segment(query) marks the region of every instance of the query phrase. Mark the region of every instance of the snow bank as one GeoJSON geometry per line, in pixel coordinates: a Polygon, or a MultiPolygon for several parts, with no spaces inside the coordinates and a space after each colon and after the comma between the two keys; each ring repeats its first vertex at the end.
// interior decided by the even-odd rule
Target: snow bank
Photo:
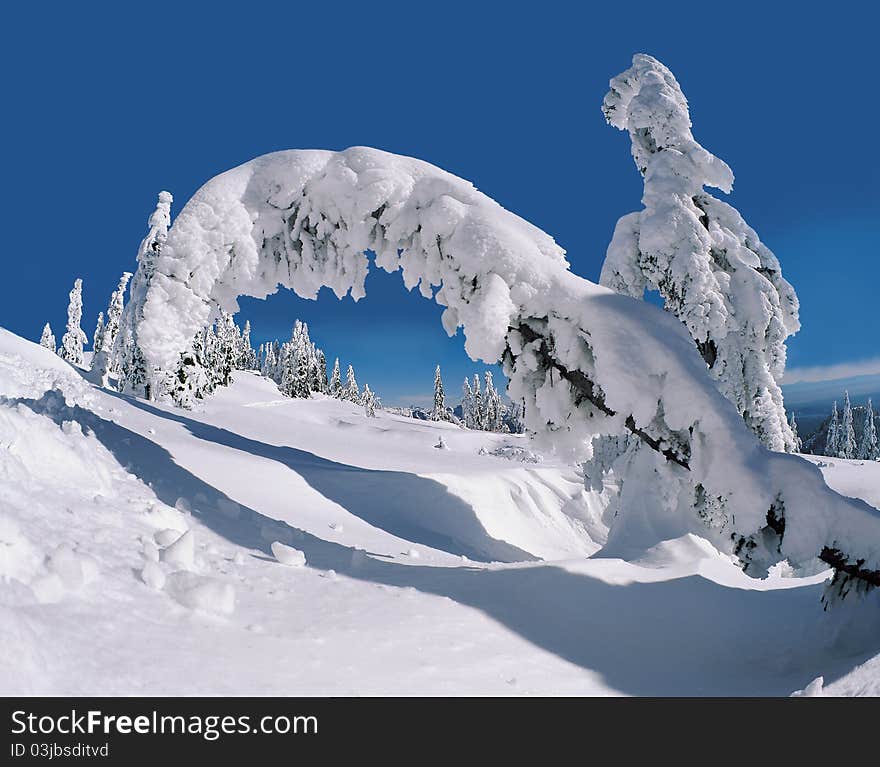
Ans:
{"type": "Polygon", "coordinates": [[[449,334],[463,327],[469,356],[491,362],[502,360],[513,400],[524,400],[528,428],[547,436],[556,450],[587,458],[594,434],[630,432],[650,448],[633,468],[640,480],[629,489],[662,499],[655,515],[673,515],[675,533],[697,532],[725,552],[735,552],[757,575],[778,559],[788,557],[795,563],[811,562],[824,550],[841,552],[846,563],[880,570],[880,514],[863,503],[841,498],[826,487],[817,469],[799,458],[771,453],[762,447],[734,409],[715,388],[691,339],[679,321],[656,307],[613,292],[570,273],[563,251],[549,236],[503,208],[463,180],[423,162],[357,146],[341,152],[291,150],[263,156],[212,179],[186,204],[169,233],[147,297],[139,335],[144,353],[153,365],[170,365],[193,336],[222,310],[237,312],[237,296],[265,297],[282,284],[311,299],[325,285],[339,295],[363,296],[368,263],[365,250],[375,251],[377,265],[389,271],[401,270],[405,286],[418,289],[446,308],[442,323],[449,334]]]}

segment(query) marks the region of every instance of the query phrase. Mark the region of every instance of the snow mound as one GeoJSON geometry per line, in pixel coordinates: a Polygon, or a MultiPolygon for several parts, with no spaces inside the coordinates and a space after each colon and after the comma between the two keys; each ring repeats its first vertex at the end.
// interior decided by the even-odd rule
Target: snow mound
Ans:
{"type": "Polygon", "coordinates": [[[216,578],[204,576],[189,572],[178,571],[170,574],[167,578],[166,589],[179,603],[191,609],[207,613],[230,615],[235,611],[235,590],[231,584],[216,578]]]}
{"type": "Polygon", "coordinates": [[[306,563],[306,558],[304,552],[275,540],[271,545],[271,550],[277,561],[282,564],[294,567],[303,567],[306,563]]]}

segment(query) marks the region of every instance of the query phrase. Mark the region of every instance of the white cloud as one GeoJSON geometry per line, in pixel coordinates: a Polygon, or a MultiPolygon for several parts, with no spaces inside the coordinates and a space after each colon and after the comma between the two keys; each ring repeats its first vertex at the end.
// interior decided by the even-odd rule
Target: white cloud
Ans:
{"type": "Polygon", "coordinates": [[[802,367],[789,369],[785,371],[783,383],[787,385],[798,383],[809,383],[830,381],[868,375],[875,375],[880,374],[880,357],[874,359],[823,366],[802,367]]]}

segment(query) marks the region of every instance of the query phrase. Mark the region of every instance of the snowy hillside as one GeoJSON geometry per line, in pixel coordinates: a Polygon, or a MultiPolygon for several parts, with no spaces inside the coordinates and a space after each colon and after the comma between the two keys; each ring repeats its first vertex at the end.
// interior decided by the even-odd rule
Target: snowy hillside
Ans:
{"type": "MultiPolygon", "coordinates": [[[[383,413],[369,420],[358,406],[319,396],[309,400],[284,399],[272,382],[244,371],[199,410],[187,412],[115,394],[88,383],[79,370],[45,349],[0,329],[0,692],[4,694],[359,694],[786,695],[823,676],[829,693],[880,694],[880,612],[874,599],[848,601],[824,613],[819,600],[827,574],[787,579],[779,568],[766,580],[749,579],[728,557],[694,535],[663,542],[629,562],[601,556],[606,529],[601,516],[615,487],[588,494],[576,470],[548,456],[534,464],[490,454],[506,444],[532,450],[525,437],[477,432],[383,413]]],[[[880,466],[838,461],[822,470],[837,491],[880,504],[880,466]]]]}

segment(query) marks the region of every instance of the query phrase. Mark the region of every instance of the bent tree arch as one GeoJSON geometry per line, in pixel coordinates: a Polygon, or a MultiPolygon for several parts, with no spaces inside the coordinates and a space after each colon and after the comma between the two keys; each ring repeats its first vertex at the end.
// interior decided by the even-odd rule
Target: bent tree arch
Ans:
{"type": "Polygon", "coordinates": [[[325,285],[341,296],[362,297],[369,261],[365,251],[374,251],[376,265],[388,271],[401,270],[404,284],[445,307],[441,322],[449,335],[463,327],[468,355],[489,363],[502,361],[513,398],[525,400],[527,426],[559,449],[587,458],[593,435],[628,430],[644,444],[641,467],[657,486],[645,490],[677,499],[674,511],[692,531],[710,539],[720,550],[738,555],[749,573],[759,574],[781,558],[803,566],[819,557],[837,569],[835,592],[842,596],[853,586],[880,585],[880,513],[863,502],[839,496],[826,486],[818,469],[803,459],[765,450],[714,385],[682,324],[660,309],[593,284],[570,272],[562,250],[548,235],[505,209],[463,180],[422,161],[359,147],[340,152],[293,150],[266,155],[220,175],[205,184],[186,205],[171,228],[149,289],[137,335],[146,359],[154,368],[171,367],[194,335],[221,310],[236,312],[239,295],[263,298],[284,286],[309,299],[325,285]]]}

